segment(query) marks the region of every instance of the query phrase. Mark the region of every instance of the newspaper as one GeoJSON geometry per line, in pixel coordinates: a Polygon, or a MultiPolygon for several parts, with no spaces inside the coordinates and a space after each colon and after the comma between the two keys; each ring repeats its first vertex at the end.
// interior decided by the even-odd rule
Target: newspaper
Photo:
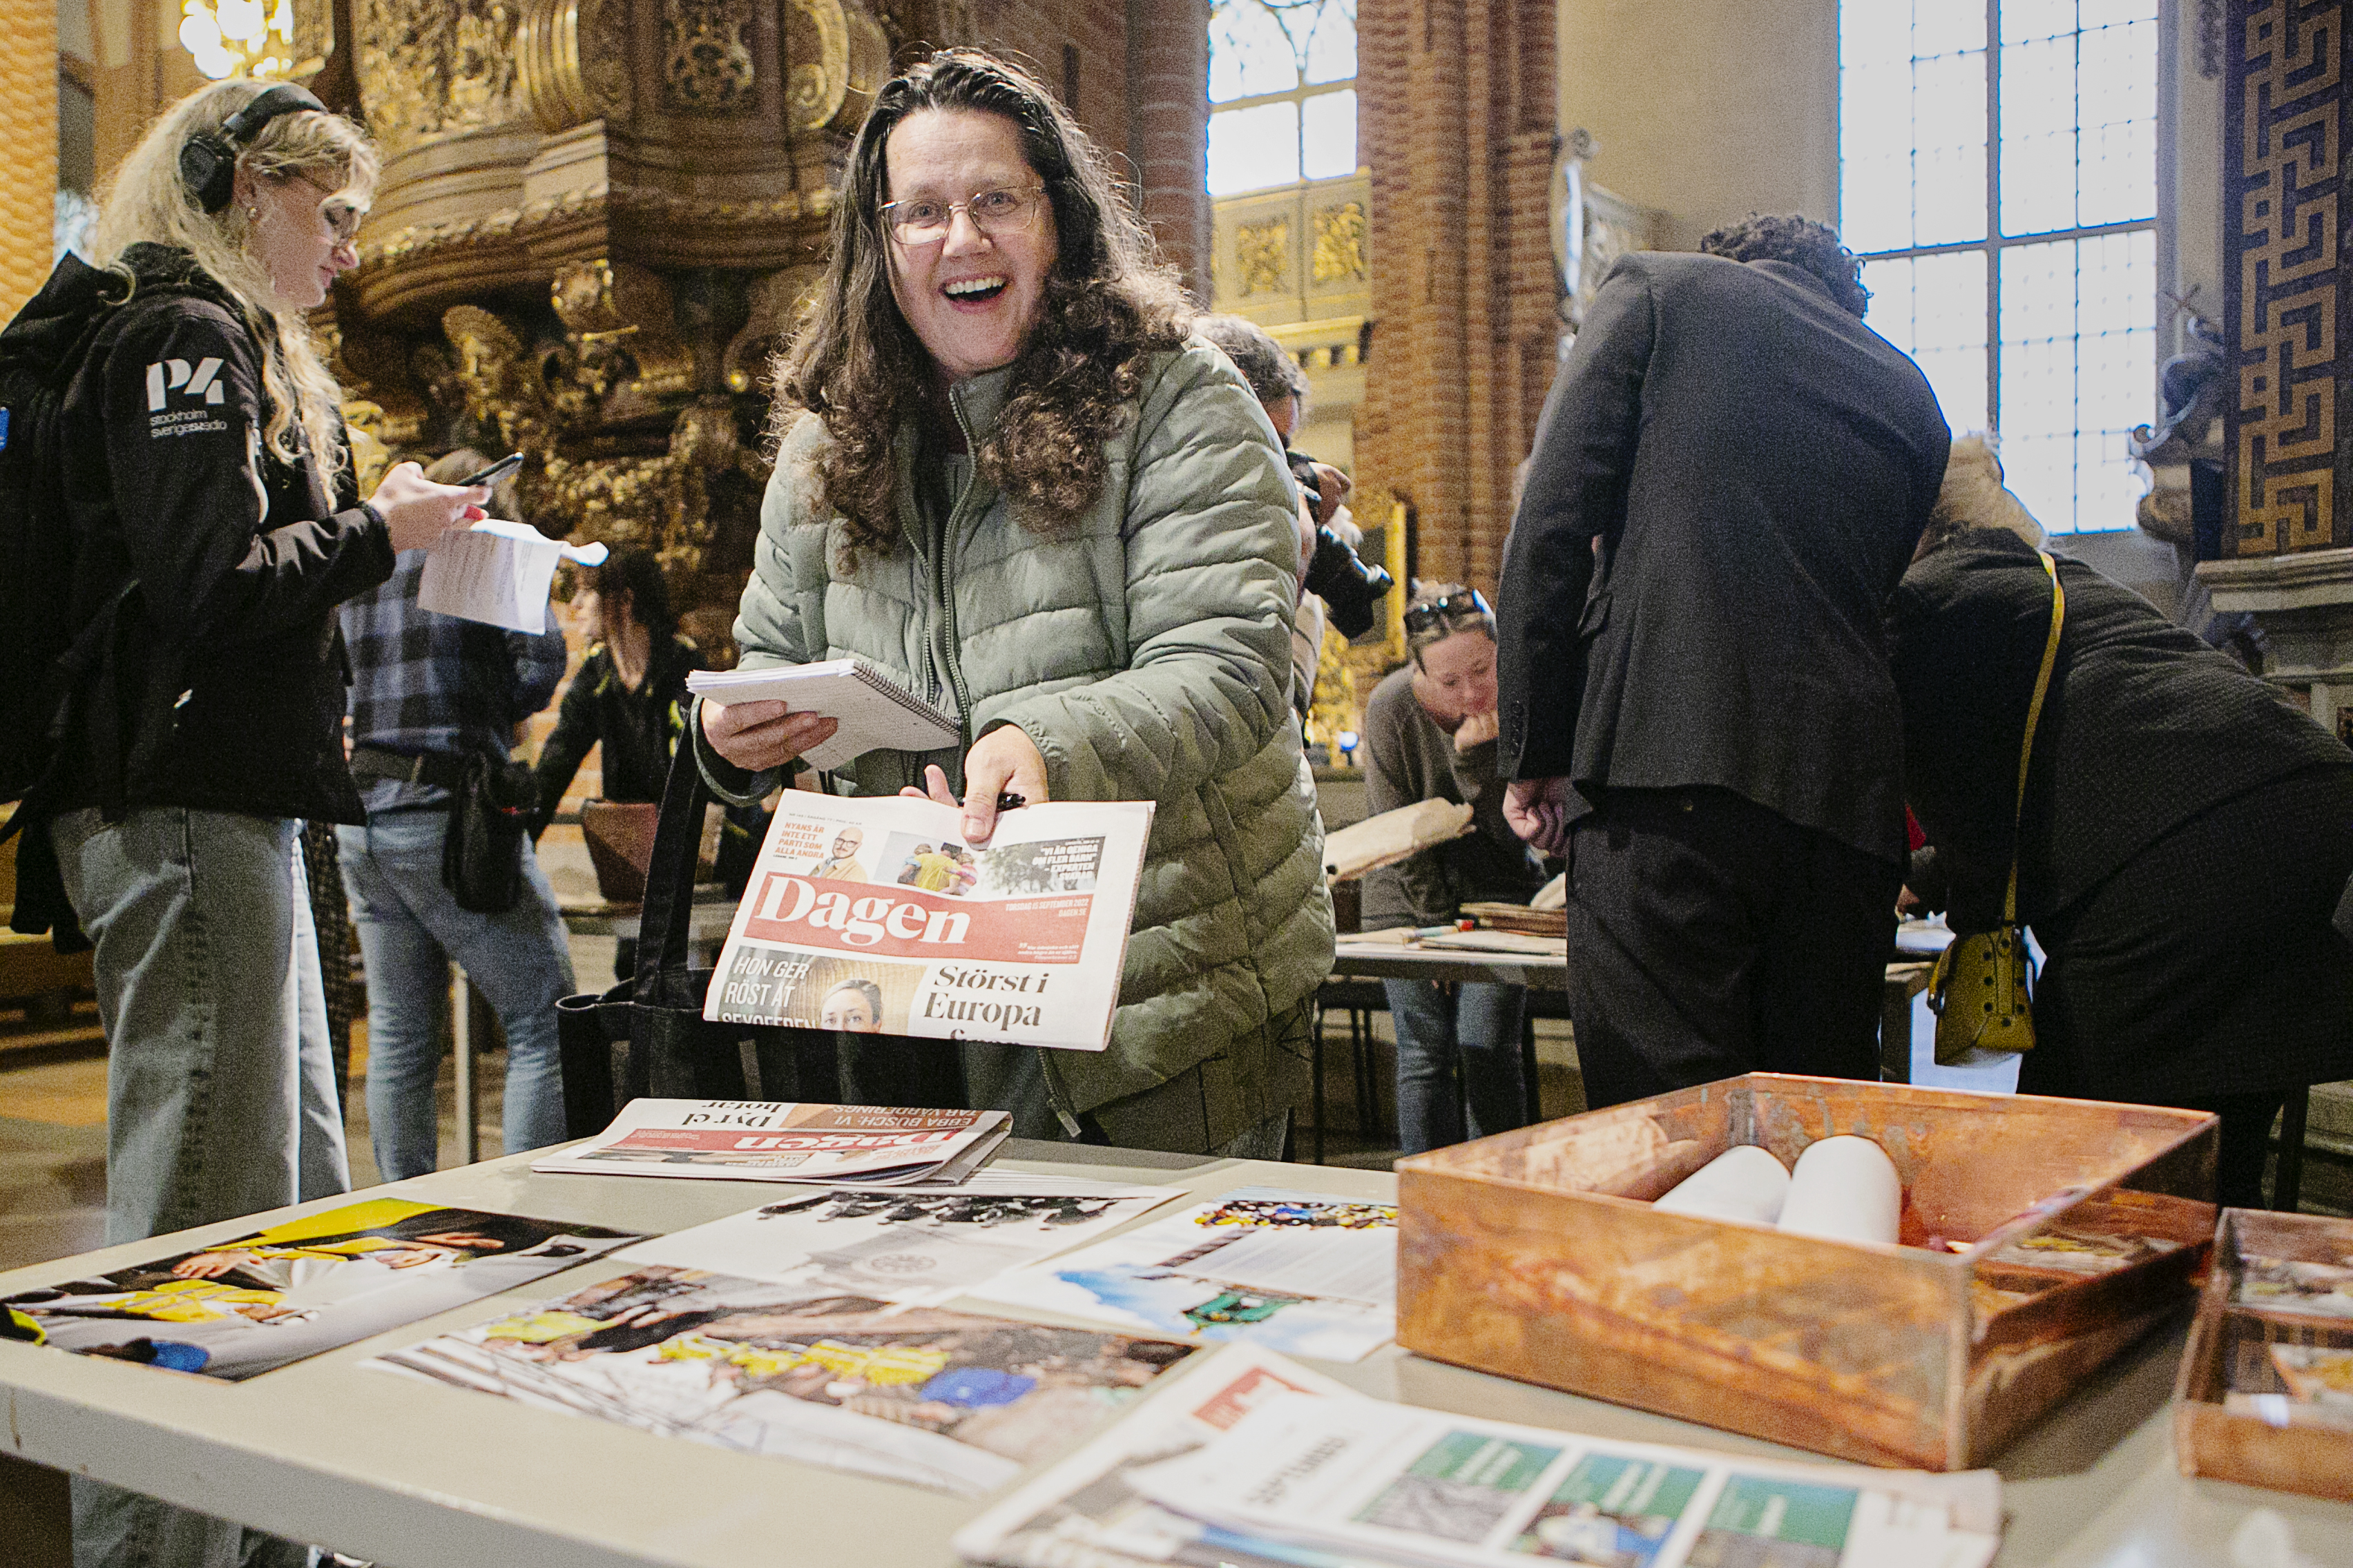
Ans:
{"type": "Polygon", "coordinates": [[[849,1177],[867,1184],[896,1185],[967,1171],[1006,1138],[1010,1118],[1002,1112],[729,1100],[699,1100],[640,1098],[625,1105],[611,1125],[593,1140],[534,1162],[531,1168],[541,1173],[638,1174],[669,1177],[828,1184],[849,1177]]]}
{"type": "Polygon", "coordinates": [[[1213,1342],[1250,1341],[1282,1352],[1343,1363],[1359,1360],[1395,1336],[1397,1210],[1393,1205],[1361,1203],[1318,1193],[1264,1187],[1246,1187],[1060,1257],[1001,1274],[969,1292],[976,1300],[1213,1342]]]}
{"type": "Polygon", "coordinates": [[[909,797],[848,797],[786,791],[707,989],[706,1018],[757,1026],[782,1025],[1098,1050],[1108,1045],[1129,929],[1154,809],[1150,803],[1043,804],[1003,812],[986,848],[965,844],[959,810],[909,797]]]}
{"type": "Polygon", "coordinates": [[[1258,1346],[1239,1343],[1202,1359],[1165,1381],[1158,1391],[1096,1440],[1031,1479],[957,1532],[954,1549],[970,1562],[1002,1565],[1002,1568],[1145,1568],[1145,1565],[1196,1564],[1197,1568],[1292,1568],[1302,1563],[1337,1564],[1345,1559],[1246,1542],[1162,1508],[1126,1483],[1128,1472],[1194,1451],[1223,1434],[1254,1407],[1281,1394],[1346,1395],[1345,1387],[1258,1346]]]}
{"type": "Polygon", "coordinates": [[[1124,1484],[1163,1508],[1242,1537],[1358,1559],[1459,1568],[1518,1568],[1534,1558],[1631,1568],[1682,1568],[1682,1564],[1769,1563],[1781,1568],[1984,1568],[2000,1546],[1999,1479],[1988,1470],[1956,1476],[1779,1463],[1515,1426],[1347,1395],[1285,1394],[1261,1403],[1214,1441],[1170,1460],[1126,1472],[1124,1484]]]}
{"type": "Polygon", "coordinates": [[[1191,1356],[1195,1347],[1158,1340],[1027,1323],[756,1281],[718,1273],[648,1265],[554,1303],[517,1306],[495,1320],[364,1362],[360,1365],[742,1452],[785,1458],[974,1497],[1004,1485],[1125,1408],[1156,1377],[1191,1356]]]}
{"type": "Polygon", "coordinates": [[[236,1381],[519,1287],[642,1237],[642,1233],[376,1197],[331,1208],[200,1249],[9,1295],[5,1300],[57,1349],[236,1381]]]}
{"type": "Polygon", "coordinates": [[[997,1274],[1085,1243],[1185,1193],[1180,1189],[1033,1175],[972,1190],[941,1191],[842,1186],[800,1194],[637,1245],[618,1254],[617,1260],[714,1270],[770,1283],[799,1285],[810,1295],[849,1293],[908,1304],[941,1304],[997,1274]]]}

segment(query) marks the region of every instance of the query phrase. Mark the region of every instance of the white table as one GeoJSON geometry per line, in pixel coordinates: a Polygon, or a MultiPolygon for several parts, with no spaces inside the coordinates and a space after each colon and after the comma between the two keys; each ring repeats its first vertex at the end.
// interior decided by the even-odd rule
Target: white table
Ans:
{"type": "MultiPolygon", "coordinates": [[[[0,1342],[0,1457],[86,1473],[278,1532],[406,1568],[749,1568],[759,1564],[949,1568],[948,1535],[982,1505],[908,1487],[712,1448],[362,1370],[353,1364],[373,1352],[477,1321],[500,1309],[481,1302],[237,1385],[0,1342]]],[[[2318,1564],[2353,1564],[2353,1508],[2177,1476],[2166,1405],[2181,1337],[2179,1326],[2128,1353],[2002,1458],[2010,1524],[2000,1563],[2097,1568],[2209,1568],[2227,1562],[2226,1541],[2253,1508],[2271,1508],[2291,1521],[2300,1551],[2318,1564]]],[[[374,1193],[648,1230],[674,1229],[773,1199],[767,1186],[636,1177],[534,1176],[520,1155],[377,1189],[374,1193]]],[[[1743,1453],[1794,1453],[1740,1436],[1424,1361],[1390,1348],[1355,1366],[1320,1368],[1374,1396],[1551,1427],[1743,1453]]],[[[1377,1200],[1395,1194],[1387,1173],[1015,1143],[1003,1163],[1177,1184],[1204,1194],[1260,1182],[1377,1200]]],[[[2,1290],[100,1270],[250,1231],[248,1218],[0,1275],[2,1290]]],[[[19,1528],[0,1539],[0,1562],[38,1563],[37,1505],[64,1491],[28,1466],[0,1458],[0,1522],[15,1511],[19,1528]]],[[[516,1293],[540,1300],[613,1277],[611,1262],[589,1264],[516,1293]]]]}

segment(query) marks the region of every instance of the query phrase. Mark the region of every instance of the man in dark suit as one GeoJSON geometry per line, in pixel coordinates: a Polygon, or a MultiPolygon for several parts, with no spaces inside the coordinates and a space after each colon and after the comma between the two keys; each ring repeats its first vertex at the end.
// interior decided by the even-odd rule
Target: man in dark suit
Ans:
{"type": "Polygon", "coordinates": [[[1757,1068],[1873,1078],[1878,1003],[1904,858],[1901,723],[1882,620],[1938,491],[1950,437],[1934,395],[1913,362],[1865,326],[1859,265],[1830,229],[1799,217],[1756,217],[1708,236],[1699,255],[1637,254],[1621,258],[1599,290],[1545,409],[1504,565],[1499,608],[1500,771],[1514,783],[1506,811],[1525,838],[1569,860],[1569,999],[1588,1104],[1596,1108],[1757,1068]]]}

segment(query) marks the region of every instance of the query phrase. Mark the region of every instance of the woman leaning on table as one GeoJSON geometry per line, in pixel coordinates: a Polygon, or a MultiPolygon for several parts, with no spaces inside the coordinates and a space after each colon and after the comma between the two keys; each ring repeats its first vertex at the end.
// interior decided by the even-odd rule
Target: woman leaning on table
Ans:
{"type": "MultiPolygon", "coordinates": [[[[2038,1045],[2021,1058],[2021,1091],[2211,1110],[2221,1116],[2221,1193],[2223,1203],[2258,1206],[2269,1126],[2292,1088],[2353,1075],[2353,952],[2330,921],[2353,867],[2353,753],[2267,686],[2088,565],[2059,559],[2065,605],[2058,658],[2033,742],[2019,846],[2018,912],[2048,955],[2031,998],[2038,1045]]],[[[2007,488],[1986,437],[1955,442],[1941,494],[1894,605],[1894,672],[1905,713],[1908,798],[1934,851],[1934,866],[1915,865],[1912,888],[1963,933],[1999,924],[2011,855],[2021,732],[2050,626],[2052,584],[2036,552],[2043,531],[2007,488]]]]}
{"type": "MultiPolygon", "coordinates": [[[[71,616],[79,628],[110,616],[109,661],[79,689],[45,823],[67,899],[96,945],[96,987],[110,1044],[107,1240],[115,1244],[346,1190],[349,1182],[298,836],[301,818],[358,824],[362,806],[343,758],[344,668],[335,606],[388,578],[396,551],[426,546],[488,492],[427,483],[414,463],[394,467],[365,505],[355,492],[335,387],[306,326],[335,276],[356,263],[353,235],[372,195],[379,163],[364,133],[299,89],[237,79],[202,89],[160,116],[113,175],[88,247],[97,271],[69,258],[10,331],[69,321],[96,289],[112,303],[66,391],[58,425],[76,548],[71,616]]],[[[77,1562],[301,1562],[308,1551],[87,1481],[76,1484],[77,1562]]]]}
{"type": "MultiPolygon", "coordinates": [[[[1272,432],[1248,387],[1219,350],[1189,335],[1191,312],[1137,218],[1115,195],[1101,153],[1029,73],[975,50],[945,50],[883,87],[853,149],[814,315],[778,366],[779,456],[735,635],[751,668],[858,654],[964,720],[968,751],[869,752],[848,770],[860,794],[909,791],[963,806],[967,841],[986,842],[1003,791],[1027,800],[1151,800],[1157,803],[1111,1047],[1101,1054],[965,1045],[961,1064],[970,1105],[1013,1111],[1017,1133],[1187,1151],[1213,1149],[1292,1101],[1315,987],[1329,968],[1333,940],[1314,795],[1286,700],[1297,558],[1294,497],[1272,432]]],[[[833,722],[776,703],[704,704],[697,752],[720,795],[754,799],[833,722]]]]}

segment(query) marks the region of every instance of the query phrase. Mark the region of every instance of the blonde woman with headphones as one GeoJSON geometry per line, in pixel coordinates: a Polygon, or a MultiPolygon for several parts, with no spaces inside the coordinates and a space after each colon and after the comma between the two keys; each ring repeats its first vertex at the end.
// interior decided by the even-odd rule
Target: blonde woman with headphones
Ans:
{"type": "MultiPolygon", "coordinates": [[[[334,606],[387,578],[398,550],[427,545],[487,493],[427,482],[415,464],[397,465],[365,503],[357,495],[332,379],[305,320],[357,258],[353,240],[380,168],[365,133],[300,88],[235,79],[204,88],[159,116],[112,177],[89,245],[92,266],[69,257],[10,332],[54,331],[79,353],[56,416],[63,493],[74,539],[72,623],[98,657],[68,698],[69,723],[25,857],[53,856],[65,897],[96,947],[97,990],[110,1044],[108,1242],[122,1242],[348,1190],[343,1129],[327,1048],[318,958],[296,841],[301,819],[364,820],[341,742],[345,677],[334,606]]],[[[310,1551],[103,1487],[76,1493],[78,1563],[181,1563],[307,1562],[310,1551]]]]}

